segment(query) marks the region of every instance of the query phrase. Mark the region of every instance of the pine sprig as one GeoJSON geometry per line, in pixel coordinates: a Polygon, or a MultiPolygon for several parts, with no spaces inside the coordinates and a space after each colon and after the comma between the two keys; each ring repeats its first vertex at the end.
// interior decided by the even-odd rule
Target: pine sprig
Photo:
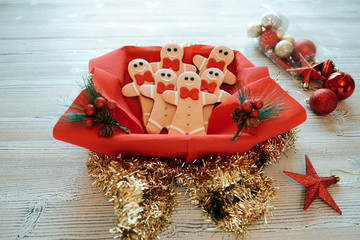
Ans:
{"type": "Polygon", "coordinates": [[[282,106],[286,103],[283,100],[283,95],[276,96],[277,92],[277,89],[270,89],[269,85],[259,97],[251,97],[251,93],[249,89],[246,92],[245,89],[246,85],[244,88],[237,87],[237,93],[236,97],[239,103],[239,107],[235,108],[231,116],[233,121],[238,124],[237,130],[231,139],[232,142],[236,141],[238,137],[242,134],[245,129],[253,129],[257,127],[261,122],[272,119],[278,117],[280,112],[287,109],[282,106]]]}
{"type": "Polygon", "coordinates": [[[83,78],[83,84],[82,88],[86,92],[82,96],[81,94],[80,103],[76,104],[72,104],[69,108],[73,109],[80,110],[80,111],[69,112],[65,114],[63,122],[70,123],[76,123],[85,127],[89,128],[96,125],[104,125],[99,130],[99,135],[108,137],[112,135],[114,127],[116,127],[128,134],[130,133],[129,129],[122,125],[112,116],[111,111],[116,108],[116,103],[112,102],[113,106],[106,105],[113,100],[108,101],[102,97],[101,93],[95,86],[93,82],[93,75],[88,76],[83,78]],[[104,102],[101,104],[97,104],[96,101],[100,99],[104,102]]]}

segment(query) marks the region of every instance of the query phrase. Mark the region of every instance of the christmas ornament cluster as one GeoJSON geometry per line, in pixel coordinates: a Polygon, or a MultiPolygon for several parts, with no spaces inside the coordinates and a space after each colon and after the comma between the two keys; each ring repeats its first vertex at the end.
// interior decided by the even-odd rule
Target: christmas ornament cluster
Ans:
{"type": "Polygon", "coordinates": [[[332,60],[328,59],[321,62],[316,62],[315,58],[317,53],[317,48],[314,42],[308,39],[295,40],[293,35],[286,33],[288,24],[286,19],[275,12],[270,11],[264,14],[260,19],[260,24],[250,24],[247,30],[247,36],[258,39],[259,47],[263,53],[279,66],[295,77],[303,74],[304,90],[308,90],[311,81],[315,79],[322,83],[322,87],[330,91],[320,91],[311,97],[318,100],[312,100],[311,109],[318,114],[326,114],[331,112],[336,108],[338,100],[343,100],[351,96],[355,88],[355,81],[349,74],[342,72],[337,68],[332,60]],[[317,102],[325,102],[330,99],[332,103],[325,106],[319,106],[317,102]],[[333,95],[329,92],[332,91],[337,97],[336,105],[333,99],[333,95]]]}

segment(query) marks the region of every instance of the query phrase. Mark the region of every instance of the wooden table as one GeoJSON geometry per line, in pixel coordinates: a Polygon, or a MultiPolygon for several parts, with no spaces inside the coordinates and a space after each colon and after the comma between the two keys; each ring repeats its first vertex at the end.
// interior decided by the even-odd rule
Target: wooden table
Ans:
{"type": "MultiPolygon", "coordinates": [[[[52,128],[65,109],[63,105],[74,99],[79,91],[78,84],[87,73],[88,60],[125,45],[163,45],[172,41],[181,43],[185,41],[213,45],[226,45],[241,52],[257,66],[267,65],[273,78],[280,71],[280,81],[286,90],[306,108],[309,119],[299,127],[300,132],[295,151],[291,150],[277,163],[266,168],[266,173],[275,179],[278,198],[272,202],[277,210],[267,224],[261,221],[251,227],[247,239],[359,239],[360,224],[360,150],[359,146],[360,134],[360,96],[358,88],[350,98],[340,102],[335,112],[325,116],[315,115],[303,101],[312,91],[303,91],[300,82],[292,79],[286,72],[282,71],[257,49],[254,40],[246,37],[246,29],[250,14],[265,1],[168,1],[116,1],[0,0],[0,224],[0,239],[111,239],[112,235],[107,231],[114,226],[116,219],[110,202],[93,186],[86,169],[87,150],[52,139],[52,128]],[[308,154],[320,176],[338,175],[342,180],[328,190],[342,211],[341,216],[319,198],[307,210],[303,212],[304,187],[283,174],[283,170],[305,173],[304,154],[308,154]]],[[[341,70],[350,74],[359,85],[360,75],[360,2],[355,0],[284,1],[274,0],[272,6],[287,16],[296,37],[309,36],[324,48],[318,57],[319,61],[331,58],[341,70]]],[[[173,215],[169,230],[161,234],[161,239],[222,239],[227,236],[206,218],[202,212],[191,204],[183,189],[179,188],[177,198],[179,205],[173,215]]]]}

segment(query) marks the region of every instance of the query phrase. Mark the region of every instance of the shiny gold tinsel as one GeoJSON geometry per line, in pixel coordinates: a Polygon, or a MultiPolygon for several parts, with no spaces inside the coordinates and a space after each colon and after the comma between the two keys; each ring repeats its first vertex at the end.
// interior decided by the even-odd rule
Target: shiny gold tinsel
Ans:
{"type": "Polygon", "coordinates": [[[139,157],[134,158],[112,157],[93,152],[89,153],[88,167],[90,176],[94,178],[94,184],[107,196],[114,202],[114,209],[118,219],[116,226],[110,231],[121,239],[155,239],[161,231],[165,230],[171,214],[176,204],[172,185],[176,184],[186,187],[194,204],[203,209],[217,225],[225,231],[233,231],[239,238],[243,237],[249,226],[261,218],[266,218],[271,215],[271,201],[275,196],[272,179],[264,174],[263,170],[264,166],[276,162],[286,150],[293,147],[297,131],[293,129],[257,145],[245,153],[198,160],[189,165],[182,160],[174,159],[143,158],[139,157]]]}

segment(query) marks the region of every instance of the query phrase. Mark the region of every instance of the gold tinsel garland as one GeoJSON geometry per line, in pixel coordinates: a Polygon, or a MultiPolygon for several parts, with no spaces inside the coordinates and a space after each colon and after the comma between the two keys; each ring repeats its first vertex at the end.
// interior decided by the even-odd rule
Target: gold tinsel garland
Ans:
{"type": "Polygon", "coordinates": [[[166,225],[176,204],[172,185],[176,184],[186,187],[195,205],[202,208],[217,225],[225,231],[233,231],[239,239],[246,233],[247,227],[259,219],[271,214],[271,200],[275,198],[275,194],[272,179],[264,174],[263,170],[264,166],[276,162],[286,150],[293,147],[297,131],[293,129],[257,145],[245,153],[198,160],[189,165],[178,159],[169,160],[156,158],[146,158],[140,157],[124,158],[120,156],[108,156],[94,152],[89,152],[88,168],[90,176],[94,178],[94,184],[107,196],[114,202],[114,209],[118,219],[116,226],[110,230],[119,239],[155,239],[161,231],[166,230],[166,225]]]}

